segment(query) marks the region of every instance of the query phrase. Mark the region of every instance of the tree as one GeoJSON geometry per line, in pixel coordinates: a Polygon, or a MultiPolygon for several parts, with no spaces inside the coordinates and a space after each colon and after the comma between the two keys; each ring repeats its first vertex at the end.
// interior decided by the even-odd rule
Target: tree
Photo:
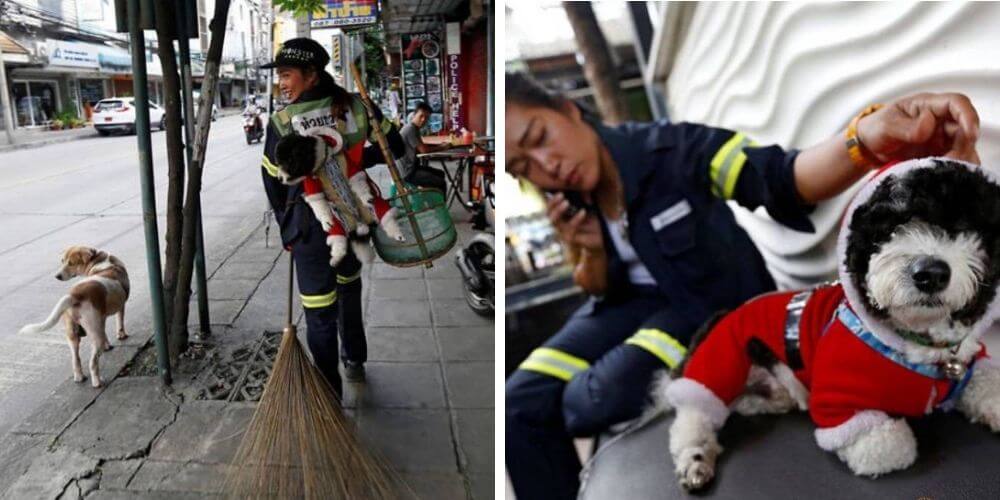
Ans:
{"type": "MultiPolygon", "coordinates": [[[[176,57],[172,41],[176,38],[177,31],[174,14],[167,2],[156,2],[156,26],[159,58],[163,69],[164,101],[168,166],[168,181],[166,211],[165,260],[163,276],[164,306],[166,317],[170,318],[173,311],[181,252],[184,173],[184,145],[182,141],[181,120],[180,81],[176,57]]],[[[166,325],[169,350],[172,361],[176,361],[176,356],[186,348],[187,335],[171,334],[172,325],[168,318],[166,325]]],[[[181,44],[188,41],[182,37],[181,44]]]]}
{"type": "Polygon", "coordinates": [[[173,311],[169,313],[171,340],[171,358],[186,349],[188,337],[187,327],[198,226],[200,215],[200,196],[202,185],[202,173],[211,121],[212,107],[218,87],[220,66],[230,0],[216,0],[212,21],[209,25],[210,33],[210,46],[207,54],[195,130],[193,153],[188,165],[185,201],[183,208],[181,250],[176,282],[176,289],[173,301],[173,311]]]}
{"type": "Polygon", "coordinates": [[[168,166],[167,219],[165,259],[163,278],[164,304],[168,349],[172,364],[177,362],[178,355],[187,349],[189,336],[187,327],[200,207],[200,196],[202,184],[202,170],[211,122],[212,103],[217,92],[220,66],[230,0],[216,0],[210,28],[210,45],[206,58],[204,75],[197,117],[183,117],[196,120],[192,155],[185,170],[185,148],[182,130],[181,84],[177,59],[173,41],[179,38],[179,43],[188,43],[187,36],[178,36],[177,15],[171,2],[155,1],[155,25],[158,43],[158,52],[164,75],[164,101],[168,166]]]}
{"type": "Polygon", "coordinates": [[[574,32],[578,47],[584,59],[584,72],[586,79],[593,90],[598,109],[606,122],[614,124],[624,122],[629,116],[619,88],[619,75],[615,66],[606,40],[601,31],[590,2],[563,2],[563,6],[574,32]]]}

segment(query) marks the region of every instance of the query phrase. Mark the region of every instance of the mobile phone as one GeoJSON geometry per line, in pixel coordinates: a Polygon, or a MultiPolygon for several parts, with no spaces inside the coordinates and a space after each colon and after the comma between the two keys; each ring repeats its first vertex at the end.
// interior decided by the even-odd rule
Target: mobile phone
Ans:
{"type": "Polygon", "coordinates": [[[567,190],[566,191],[546,190],[547,196],[551,198],[553,196],[559,193],[562,193],[564,197],[569,203],[569,207],[564,215],[564,219],[568,220],[577,214],[581,210],[590,212],[594,212],[594,206],[585,202],[580,192],[567,190]]]}

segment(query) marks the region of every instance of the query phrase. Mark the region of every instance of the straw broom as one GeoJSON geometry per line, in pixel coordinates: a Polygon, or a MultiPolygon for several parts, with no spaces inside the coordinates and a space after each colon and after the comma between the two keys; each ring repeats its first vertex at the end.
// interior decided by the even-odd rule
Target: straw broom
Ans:
{"type": "Polygon", "coordinates": [[[279,349],[268,382],[235,456],[224,486],[224,493],[232,498],[383,499],[398,498],[393,489],[393,474],[384,463],[361,444],[354,427],[344,414],[328,382],[308,359],[297,338],[292,318],[293,267],[289,272],[288,314],[279,349]]]}

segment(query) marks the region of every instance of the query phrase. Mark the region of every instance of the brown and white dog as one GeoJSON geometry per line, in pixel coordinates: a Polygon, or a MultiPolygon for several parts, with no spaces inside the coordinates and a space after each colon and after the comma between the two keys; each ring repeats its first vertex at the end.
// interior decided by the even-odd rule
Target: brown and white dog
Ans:
{"type": "Polygon", "coordinates": [[[74,379],[78,383],[85,380],[79,356],[80,337],[89,335],[93,340],[93,349],[89,364],[92,386],[98,389],[102,384],[99,372],[98,361],[101,352],[112,349],[106,334],[105,325],[107,317],[117,314],[117,338],[121,340],[127,338],[124,323],[125,304],[130,292],[129,278],[124,264],[117,258],[103,251],[83,246],[72,246],[65,250],[62,257],[62,266],[55,278],[63,282],[79,276],[86,276],[71,287],[68,293],[60,299],[47,319],[41,323],[25,325],[20,333],[35,333],[51,329],[62,315],[65,323],[67,339],[70,347],[74,379]]]}

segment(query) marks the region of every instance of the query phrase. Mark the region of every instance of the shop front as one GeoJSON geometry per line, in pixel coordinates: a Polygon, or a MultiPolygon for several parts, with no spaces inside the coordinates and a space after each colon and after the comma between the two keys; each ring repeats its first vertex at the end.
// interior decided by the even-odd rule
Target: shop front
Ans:
{"type": "MultiPolygon", "coordinates": [[[[47,64],[41,67],[21,67],[10,72],[12,103],[15,113],[15,121],[18,127],[45,127],[61,113],[67,113],[89,121],[97,102],[107,97],[132,96],[131,60],[127,50],[118,47],[82,42],[48,39],[45,44],[47,55],[47,64]]],[[[155,79],[151,79],[151,99],[157,101],[160,95],[159,84],[155,79]]]]}
{"type": "Polygon", "coordinates": [[[15,111],[15,122],[18,127],[39,127],[47,125],[59,112],[60,104],[59,80],[55,79],[22,79],[14,78],[11,83],[12,105],[15,111]]]}

